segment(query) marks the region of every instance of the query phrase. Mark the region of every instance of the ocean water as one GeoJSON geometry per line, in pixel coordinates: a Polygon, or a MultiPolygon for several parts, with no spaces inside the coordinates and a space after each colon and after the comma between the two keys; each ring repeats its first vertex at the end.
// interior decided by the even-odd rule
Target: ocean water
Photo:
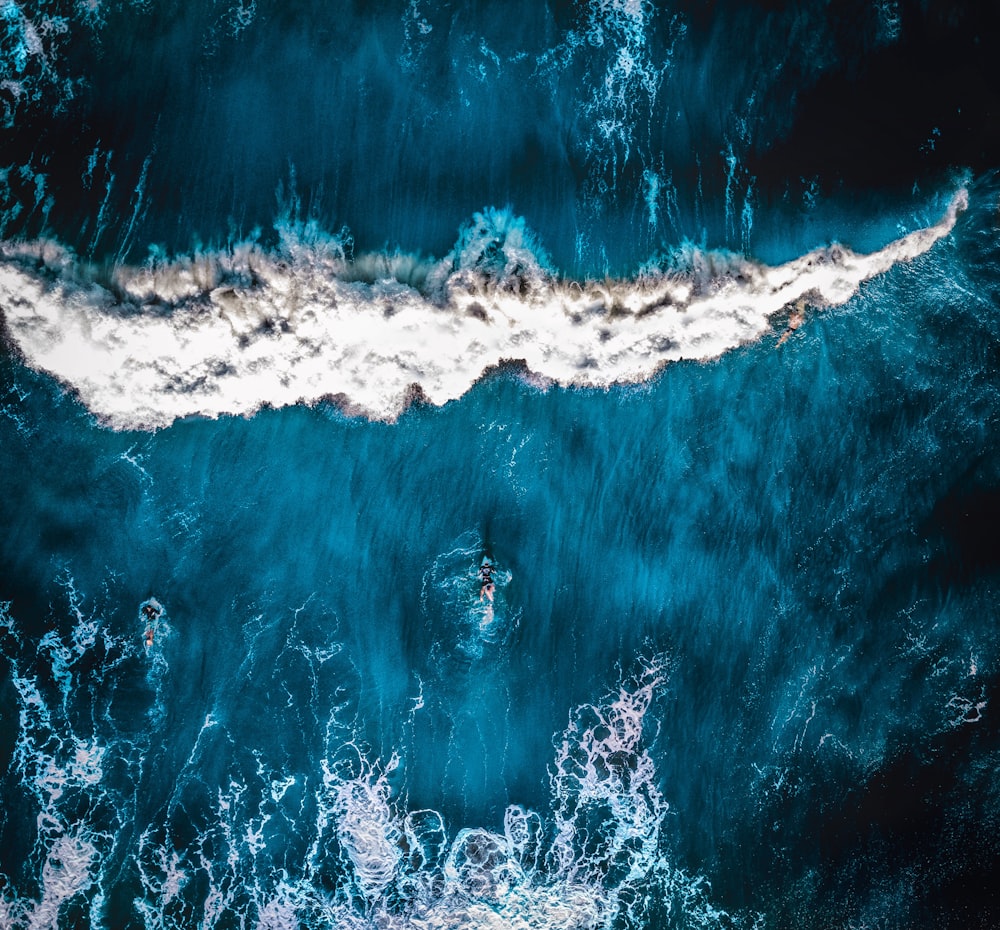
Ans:
{"type": "Polygon", "coordinates": [[[0,927],[584,930],[990,928],[1000,925],[1000,737],[994,691],[1000,672],[1000,153],[992,72],[998,32],[980,4],[554,2],[0,0],[0,476],[0,927]]]}

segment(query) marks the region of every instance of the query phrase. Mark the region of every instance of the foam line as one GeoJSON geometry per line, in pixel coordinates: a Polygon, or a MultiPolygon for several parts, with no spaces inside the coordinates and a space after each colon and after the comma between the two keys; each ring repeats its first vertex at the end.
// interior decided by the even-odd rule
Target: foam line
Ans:
{"type": "Polygon", "coordinates": [[[502,210],[477,214],[450,254],[436,263],[405,256],[365,256],[349,261],[343,240],[285,228],[280,246],[271,252],[249,242],[229,250],[117,269],[102,285],[89,267],[51,241],[0,245],[0,300],[9,336],[31,367],[48,372],[73,390],[100,420],[116,429],[164,427],[184,416],[250,415],[264,405],[281,406],[335,398],[351,413],[393,421],[416,394],[439,406],[463,395],[489,368],[517,359],[543,381],[568,386],[604,387],[647,380],[665,363],[685,358],[707,360],[770,332],[776,315],[800,302],[822,308],[845,303],[865,281],[923,253],[951,231],[969,196],[961,189],[937,224],[911,233],[866,256],[834,244],[773,268],[727,253],[690,251],[628,281],[574,282],[557,278],[523,221],[502,210]]]}

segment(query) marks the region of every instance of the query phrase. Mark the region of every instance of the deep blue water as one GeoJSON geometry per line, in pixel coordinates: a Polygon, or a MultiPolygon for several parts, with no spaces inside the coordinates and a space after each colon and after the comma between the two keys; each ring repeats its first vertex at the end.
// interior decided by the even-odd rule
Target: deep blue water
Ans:
{"type": "MultiPolygon", "coordinates": [[[[971,5],[530,3],[451,2],[66,4],[39,1],[2,6],[1,269],[24,290],[0,289],[5,341],[0,366],[0,928],[46,927],[933,928],[992,928],[1000,924],[1000,734],[996,714],[1000,564],[1000,309],[996,97],[984,74],[997,39],[986,13],[971,5]],[[157,325],[207,338],[191,321],[280,288],[291,311],[263,329],[295,334],[297,308],[322,293],[300,270],[368,281],[395,254],[396,295],[428,294],[428,327],[448,311],[423,280],[479,209],[509,205],[534,233],[528,248],[560,283],[598,281],[620,294],[647,262],[702,291],[745,285],[738,258],[782,263],[837,239],[864,253],[937,221],[959,186],[969,197],[953,228],[911,261],[895,261],[836,307],[805,294],[806,321],[779,344],[793,310],[775,313],[771,332],[708,359],[673,361],[639,382],[600,388],[542,383],[519,364],[495,365],[460,398],[439,406],[419,399],[389,422],[354,414],[350,395],[289,404],[258,394],[252,415],[178,415],[175,400],[247,377],[218,362],[196,387],[142,380],[156,366],[157,325]],[[136,423],[95,404],[72,355],[151,333],[128,389],[136,423]],[[184,270],[250,241],[293,283],[253,270],[176,295],[184,270]],[[27,331],[46,332],[45,300],[88,318],[56,364],[33,367],[27,331]],[[140,301],[120,282],[145,261],[161,278],[140,301]],[[476,575],[485,556],[495,565],[492,605],[476,575]],[[145,410],[171,410],[158,429],[143,429],[145,410]]],[[[549,313],[509,234],[449,269],[549,313]]],[[[433,358],[399,354],[415,384],[433,358]]]]}

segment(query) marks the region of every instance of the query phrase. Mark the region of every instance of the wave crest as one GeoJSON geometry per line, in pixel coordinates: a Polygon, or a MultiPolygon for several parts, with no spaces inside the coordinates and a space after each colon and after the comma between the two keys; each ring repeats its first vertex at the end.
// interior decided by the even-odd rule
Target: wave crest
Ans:
{"type": "Polygon", "coordinates": [[[925,252],[950,230],[969,199],[962,189],[936,224],[909,234],[866,256],[834,244],[774,268],[724,253],[687,250],[647,266],[635,279],[577,282],[558,278],[525,222],[508,211],[486,210],[465,227],[449,256],[435,262],[405,255],[352,256],[349,236],[287,223],[273,251],[249,241],[229,249],[170,259],[154,257],[142,267],[120,266],[104,274],[50,241],[0,245],[0,300],[9,337],[31,367],[47,371],[74,390],[100,420],[117,429],[165,427],[182,416],[250,415],[261,408],[336,399],[348,412],[393,421],[416,395],[438,406],[463,395],[487,370],[513,359],[547,383],[600,388],[650,379],[664,363],[684,358],[704,361],[770,332],[773,318],[792,305],[833,306],[848,301],[864,281],[925,252]]]}

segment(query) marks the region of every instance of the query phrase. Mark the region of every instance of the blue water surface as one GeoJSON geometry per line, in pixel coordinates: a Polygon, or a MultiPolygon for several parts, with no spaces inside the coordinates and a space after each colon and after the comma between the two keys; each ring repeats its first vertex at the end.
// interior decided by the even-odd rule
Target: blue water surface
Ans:
{"type": "Polygon", "coordinates": [[[836,240],[866,252],[937,220],[957,187],[968,185],[969,209],[930,251],[871,280],[839,308],[808,307],[804,324],[779,346],[788,307],[768,336],[711,360],[670,363],[648,382],[598,390],[545,386],[514,362],[490,371],[463,397],[438,408],[417,400],[394,422],[369,422],[331,401],[129,432],[103,425],[68,387],[30,367],[0,319],[0,927],[217,928],[674,928],[991,930],[1000,924],[995,874],[1000,855],[1000,733],[997,722],[1000,447],[996,35],[988,5],[566,2],[178,2],[21,0],[0,6],[0,275],[24,241],[38,245],[39,301],[105,284],[109,313],[170,318],[176,294],[130,297],[115,283],[122,268],[253,244],[279,263],[282,229],[334,246],[350,276],[445,257],[476,210],[507,207],[536,234],[555,279],[631,282],[642,268],[677,269],[709,249],[779,264],[836,240]],[[491,602],[479,574],[485,558],[494,568],[491,602]]]}
{"type": "MultiPolygon", "coordinates": [[[[675,363],[648,385],[597,391],[534,388],[514,369],[489,375],[465,398],[441,408],[414,406],[394,425],[351,418],[328,405],[262,411],[254,417],[182,422],[153,434],[113,432],[94,423],[71,397],[9,357],[4,366],[2,556],[6,620],[4,707],[18,706],[12,679],[31,679],[50,708],[42,723],[3,715],[4,795],[17,798],[3,820],[3,867],[21,896],[39,893],[34,793],[67,824],[89,823],[101,851],[96,886],[69,908],[121,926],[140,926],[141,864],[152,848],[174,850],[191,874],[172,919],[178,927],[202,921],[213,867],[231,854],[239,880],[272,890],[279,873],[336,895],[352,885],[349,859],[310,850],[325,759],[400,760],[387,776],[395,805],[439,811],[451,836],[466,827],[499,831],[509,803],[545,812],[554,802],[553,755],[572,709],[596,701],[654,656],[668,669],[644,732],[668,810],[659,855],[710,883],[714,907],[773,926],[815,925],[804,913],[876,915],[892,926],[925,926],[979,891],[969,885],[991,847],[994,729],[988,719],[998,654],[993,627],[998,561],[989,526],[997,505],[995,250],[984,210],[972,210],[932,253],[871,283],[845,308],[817,314],[784,346],[770,338],[709,363],[675,363]],[[32,752],[59,758],[76,737],[104,746],[103,780],[53,799],[32,785],[32,752]],[[256,848],[248,833],[263,785],[286,785],[256,848]],[[475,574],[485,553],[502,574],[488,619],[475,574]],[[153,595],[164,608],[152,648],[143,650],[140,604],[153,595]],[[243,785],[225,811],[231,822],[221,834],[218,797],[243,785]],[[930,855],[938,864],[911,881],[919,860],[930,855]]],[[[237,897],[232,913],[255,913],[237,897]]]]}

